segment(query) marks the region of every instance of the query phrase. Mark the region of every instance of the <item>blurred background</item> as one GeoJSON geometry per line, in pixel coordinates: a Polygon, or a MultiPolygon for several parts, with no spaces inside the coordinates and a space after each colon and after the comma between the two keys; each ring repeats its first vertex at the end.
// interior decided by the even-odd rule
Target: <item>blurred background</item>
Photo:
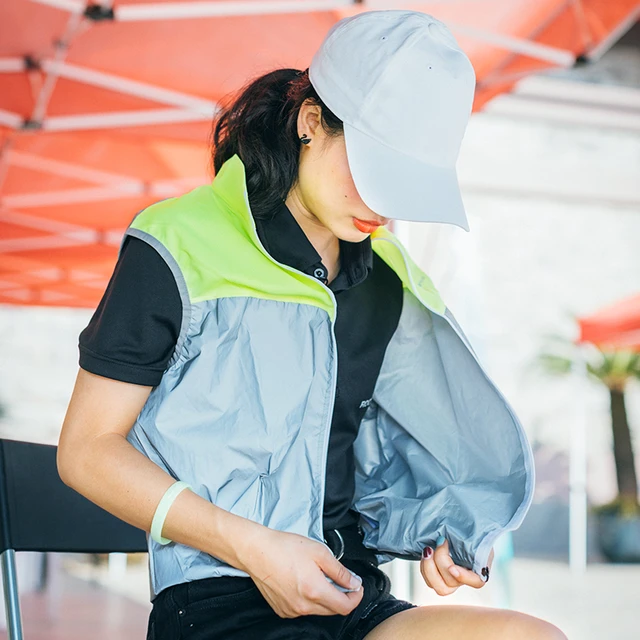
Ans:
{"type": "MultiPolygon", "coordinates": [[[[473,112],[457,167],[472,232],[450,226],[396,222],[392,227],[442,293],[492,376],[522,420],[535,453],[537,482],[533,504],[521,528],[500,538],[490,582],[478,592],[464,587],[443,599],[425,586],[415,563],[397,560],[381,567],[392,576],[394,594],[421,604],[463,603],[512,608],[545,618],[577,640],[639,638],[640,518],[637,496],[640,467],[640,73],[640,3],[620,0],[445,0],[429,2],[271,1],[155,2],[151,1],[5,0],[0,11],[0,438],[56,445],[78,366],[77,340],[101,296],[114,266],[123,230],[139,209],[210,180],[207,138],[216,102],[255,76],[277,67],[306,68],[329,27],[344,16],[370,9],[406,8],[427,12],[447,23],[473,62],[479,80],[473,112]]],[[[143,638],[150,606],[146,554],[61,554],[26,552],[16,554],[25,633],[28,638],[143,638]]]]}

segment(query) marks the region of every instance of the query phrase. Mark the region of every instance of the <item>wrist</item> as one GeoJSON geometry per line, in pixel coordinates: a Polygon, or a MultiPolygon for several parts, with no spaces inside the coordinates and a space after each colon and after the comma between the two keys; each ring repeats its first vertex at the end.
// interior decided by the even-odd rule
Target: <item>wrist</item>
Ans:
{"type": "Polygon", "coordinates": [[[248,519],[216,507],[217,514],[212,537],[215,542],[215,549],[206,551],[212,555],[221,559],[226,562],[247,573],[251,573],[250,569],[257,557],[261,554],[262,542],[266,534],[271,531],[268,527],[248,519]]]}

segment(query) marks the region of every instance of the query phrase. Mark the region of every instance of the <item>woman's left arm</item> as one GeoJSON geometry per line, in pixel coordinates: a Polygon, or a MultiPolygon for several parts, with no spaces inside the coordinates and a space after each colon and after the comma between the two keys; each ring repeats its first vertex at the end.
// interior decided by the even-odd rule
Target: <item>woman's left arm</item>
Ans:
{"type": "MultiPolygon", "coordinates": [[[[426,546],[420,565],[421,573],[427,585],[433,589],[437,594],[442,596],[449,595],[463,585],[479,588],[483,587],[486,583],[483,578],[471,570],[455,565],[449,553],[449,544],[447,540],[434,549],[426,546]]],[[[490,570],[494,557],[493,548],[489,556],[488,564],[490,570]]]]}

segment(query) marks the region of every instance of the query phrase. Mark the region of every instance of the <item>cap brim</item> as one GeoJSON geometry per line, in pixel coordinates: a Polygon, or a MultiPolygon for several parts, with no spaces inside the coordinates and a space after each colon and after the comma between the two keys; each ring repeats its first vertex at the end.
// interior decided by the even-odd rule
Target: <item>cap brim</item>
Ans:
{"type": "Polygon", "coordinates": [[[444,168],[424,163],[413,157],[401,153],[371,138],[345,122],[344,127],[346,150],[350,169],[357,191],[366,205],[377,214],[387,218],[411,221],[449,223],[470,231],[462,199],[455,168],[444,168]]]}

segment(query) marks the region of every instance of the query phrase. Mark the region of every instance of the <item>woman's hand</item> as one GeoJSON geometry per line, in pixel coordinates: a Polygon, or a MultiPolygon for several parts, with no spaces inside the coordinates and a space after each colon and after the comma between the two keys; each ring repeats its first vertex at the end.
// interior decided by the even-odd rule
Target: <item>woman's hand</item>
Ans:
{"type": "Polygon", "coordinates": [[[359,604],[363,595],[361,580],[354,578],[353,574],[337,560],[329,548],[321,543],[300,535],[261,527],[260,533],[252,537],[250,550],[242,554],[242,567],[251,577],[264,597],[277,615],[283,618],[291,618],[303,615],[347,615],[359,604]],[[334,582],[348,589],[358,589],[352,592],[344,593],[326,579],[328,575],[334,582]]]}
{"type": "MultiPolygon", "coordinates": [[[[420,565],[422,575],[427,585],[433,589],[438,595],[445,596],[455,592],[461,585],[467,585],[476,588],[481,588],[486,584],[483,578],[473,571],[454,564],[449,552],[449,544],[447,539],[434,550],[430,547],[425,547],[420,565]]],[[[489,558],[489,568],[491,568],[494,556],[494,552],[492,548],[489,558]]]]}

